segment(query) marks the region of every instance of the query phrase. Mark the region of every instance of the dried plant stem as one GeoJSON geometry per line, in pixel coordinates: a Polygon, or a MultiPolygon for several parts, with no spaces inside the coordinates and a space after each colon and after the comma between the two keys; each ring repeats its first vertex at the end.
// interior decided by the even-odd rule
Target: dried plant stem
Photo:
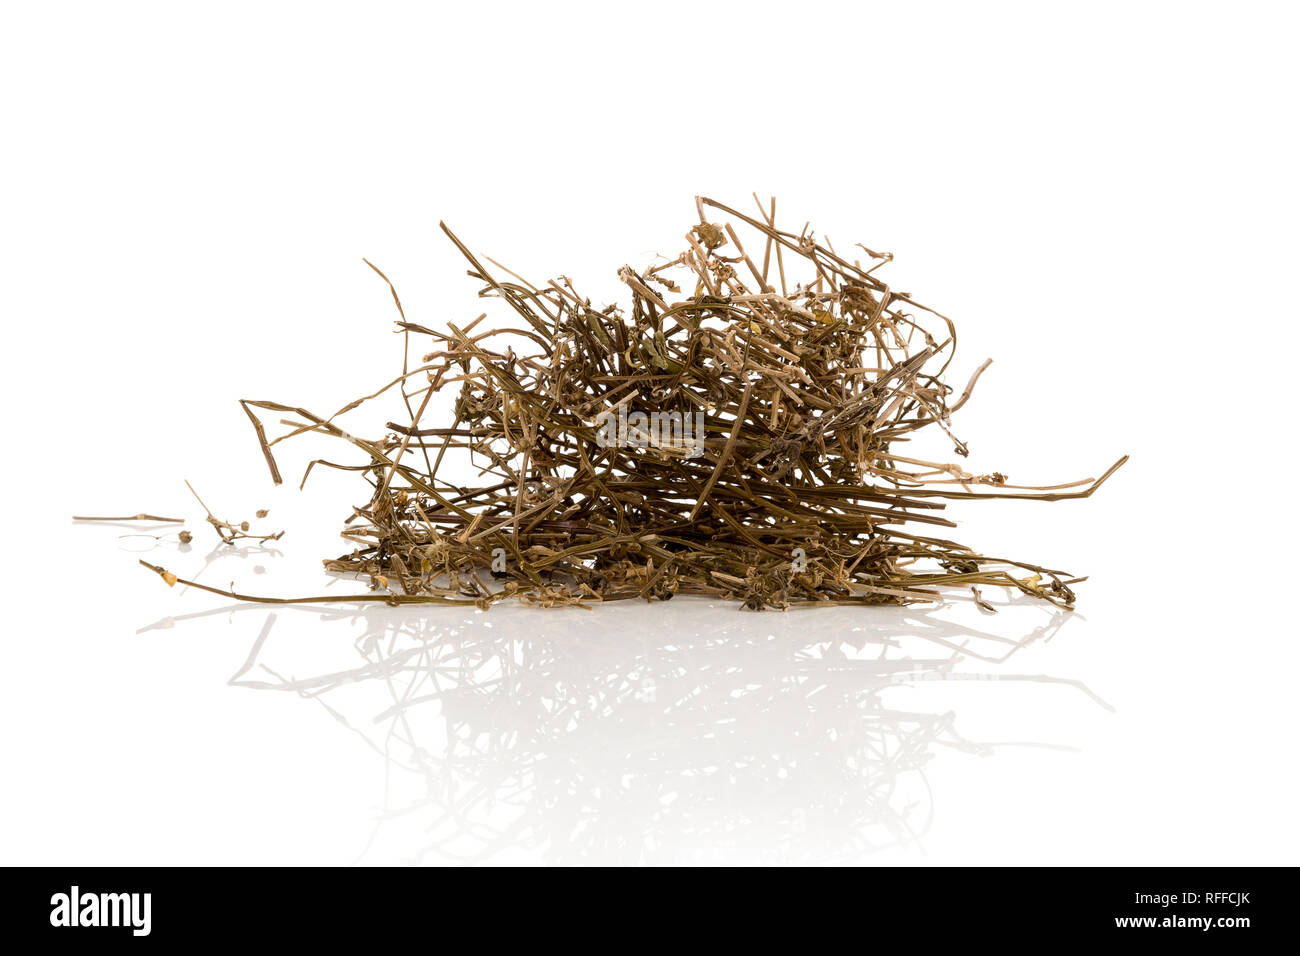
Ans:
{"type": "Polygon", "coordinates": [[[72,520],[92,522],[118,522],[141,521],[175,523],[184,523],[185,519],[160,516],[144,513],[140,513],[135,515],[110,517],[92,516],[72,516],[72,520]]]}

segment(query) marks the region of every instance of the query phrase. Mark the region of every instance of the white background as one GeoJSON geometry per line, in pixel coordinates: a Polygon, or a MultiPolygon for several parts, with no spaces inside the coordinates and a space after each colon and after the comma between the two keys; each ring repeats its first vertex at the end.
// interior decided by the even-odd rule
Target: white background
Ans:
{"type": "MultiPolygon", "coordinates": [[[[0,699],[0,861],[7,863],[771,862],[1252,864],[1297,862],[1293,442],[1297,232],[1294,13],[1286,4],[802,4],[83,4],[6,5],[0,25],[0,257],[4,353],[4,691],[0,699]],[[751,191],[777,196],[783,223],[896,253],[883,277],[959,322],[956,385],[987,355],[996,361],[954,424],[972,448],[971,468],[1042,484],[1094,475],[1124,452],[1133,460],[1089,502],[956,504],[960,541],[1092,575],[1068,620],[1020,604],[988,617],[969,607],[747,614],[699,600],[563,611],[265,610],[165,586],[137,566],[138,529],[72,524],[72,513],[180,513],[199,537],[188,554],[163,540],[142,556],[211,583],[282,596],[360,586],[326,581],[318,559],[340,551],[339,522],[365,491],[346,473],[273,489],[237,398],[269,398],[328,412],[393,376],[401,360],[390,296],[362,255],[392,277],[417,323],[471,320],[483,306],[437,223],[536,282],[564,273],[601,303],[619,296],[616,268],[679,251],[699,193],[748,209],[751,191]],[[263,506],[286,535],[272,554],[218,551],[183,478],[219,513],[240,519],[263,506]],[[996,680],[891,679],[903,667],[996,680]]],[[[281,456],[289,476],[320,450],[308,443],[281,456]]]]}

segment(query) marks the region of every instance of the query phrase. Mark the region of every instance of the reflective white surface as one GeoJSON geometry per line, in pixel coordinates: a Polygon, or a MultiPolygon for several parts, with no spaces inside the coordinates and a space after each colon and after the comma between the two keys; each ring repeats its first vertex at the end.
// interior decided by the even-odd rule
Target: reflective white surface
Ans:
{"type": "MultiPolygon", "coordinates": [[[[1167,658],[1098,634],[1096,620],[1018,600],[990,615],[962,601],[935,609],[837,608],[754,613],[701,599],[557,610],[502,606],[490,610],[239,604],[179,586],[173,591],[133,565],[139,545],[131,530],[68,526],[69,539],[119,555],[108,577],[133,600],[77,606],[40,617],[48,630],[11,643],[10,659],[24,686],[4,699],[7,765],[11,768],[5,846],[14,862],[609,863],[845,863],[1234,861],[1287,859],[1296,847],[1294,826],[1280,812],[1293,754],[1269,743],[1279,669],[1262,670],[1232,708],[1217,708],[1215,680],[1233,683],[1241,670],[1193,633],[1167,658]]],[[[151,540],[147,560],[195,566],[213,582],[234,577],[275,588],[278,553],[259,549],[201,554],[151,540]]]]}
{"type": "MultiPolygon", "coordinates": [[[[961,736],[959,715],[913,691],[927,681],[1054,681],[1014,672],[1014,651],[1054,633],[1064,615],[1046,616],[1017,642],[921,613],[887,610],[866,619],[848,609],[755,616],[729,607],[678,599],[665,608],[620,604],[591,613],[506,609],[445,613],[376,607],[359,613],[293,608],[245,615],[261,627],[230,686],[299,697],[323,719],[331,715],[378,756],[372,771],[386,783],[372,843],[357,851],[362,861],[480,862],[527,859],[551,863],[824,862],[856,860],[881,849],[921,847],[936,808],[926,780],[928,765],[950,751],[991,755],[998,745],[961,736]]],[[[183,630],[192,621],[171,618],[162,625],[183,630]]]]}

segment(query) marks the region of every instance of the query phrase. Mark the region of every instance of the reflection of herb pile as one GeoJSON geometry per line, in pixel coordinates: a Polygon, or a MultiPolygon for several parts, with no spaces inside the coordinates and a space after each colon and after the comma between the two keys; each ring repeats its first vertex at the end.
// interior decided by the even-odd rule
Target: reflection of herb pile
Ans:
{"type": "MultiPolygon", "coordinates": [[[[826,627],[809,630],[786,618],[758,631],[743,621],[716,617],[704,633],[694,607],[673,604],[656,619],[627,622],[613,641],[602,617],[542,622],[523,636],[511,635],[513,620],[486,631],[463,611],[430,616],[383,608],[321,619],[364,623],[364,633],[328,642],[323,627],[296,628],[272,614],[232,685],[313,699],[392,762],[381,843],[406,858],[487,863],[525,847],[552,863],[720,862],[746,858],[811,863],[857,860],[863,853],[912,844],[926,832],[933,807],[926,775],[932,760],[944,750],[989,755],[995,747],[963,738],[942,698],[917,698],[918,685],[972,673],[971,663],[1001,664],[1021,647],[1053,637],[1067,615],[1022,607],[1037,623],[1019,642],[910,609],[885,609],[867,619],[847,611],[827,611],[826,627]]],[[[1071,680],[993,671],[998,680],[979,684],[990,695],[1021,679],[1084,688],[1071,680]]]]}
{"type": "Polygon", "coordinates": [[[328,419],[275,402],[245,401],[274,477],[280,476],[258,413],[293,415],[289,436],[312,431],[345,440],[367,456],[362,464],[327,464],[363,473],[373,490],[344,533],[357,548],[326,566],[363,575],[395,602],[488,603],[514,595],[545,606],[634,597],[663,600],[680,593],[719,595],[755,608],[824,603],[880,604],[930,600],[946,587],[1010,586],[1065,607],[1074,601],[1069,575],[1027,563],[991,558],[934,534],[954,524],[938,514],[944,499],[1016,497],[1050,500],[1089,495],[1122,461],[1097,480],[1043,488],[1010,485],[1002,474],[973,475],[957,465],[911,457],[893,448],[917,430],[942,431],[964,457],[967,449],[950,431],[949,414],[964,405],[983,365],[958,397],[941,379],[956,346],[953,323],[886,286],[873,272],[891,256],[862,248],[874,267],[843,258],[808,232],[790,233],[775,227],[775,203],[757,219],[702,199],[682,255],[640,272],[625,266],[619,274],[631,293],[630,309],[594,307],[564,279],[537,288],[502,267],[488,268],[449,233],[488,297],[505,299],[518,318],[504,325],[471,323],[436,332],[401,318],[403,333],[433,340],[421,364],[328,419]],[[665,440],[615,444],[601,438],[608,415],[621,409],[657,413],[667,421],[704,421],[703,450],[665,440]],[[336,418],[393,387],[400,389],[410,418],[376,441],[357,438],[338,426],[336,418]],[[460,390],[450,424],[426,421],[431,395],[448,387],[460,390]],[[443,465],[468,452],[482,477],[474,488],[453,483],[443,465]],[[747,246],[732,224],[709,223],[705,206],[719,210],[749,233],[747,246]]]}

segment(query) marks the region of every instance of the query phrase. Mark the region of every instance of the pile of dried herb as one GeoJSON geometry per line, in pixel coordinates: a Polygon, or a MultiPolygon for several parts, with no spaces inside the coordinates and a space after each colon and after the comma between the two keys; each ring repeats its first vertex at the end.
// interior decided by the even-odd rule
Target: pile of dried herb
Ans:
{"type": "Polygon", "coordinates": [[[950,430],[950,414],[965,405],[986,361],[958,395],[942,379],[955,349],[954,323],[876,278],[875,271],[892,257],[860,246],[869,266],[844,258],[805,229],[796,234],[776,227],[774,200],[754,218],[708,199],[697,199],[698,218],[679,257],[640,271],[624,265],[619,274],[631,295],[629,306],[596,307],[565,279],[537,287],[490,260],[491,270],[442,226],[469,263],[482,296],[503,299],[514,311],[510,323],[483,327],[485,316],[440,332],[400,318],[408,347],[427,341],[420,363],[404,361],[402,376],[327,418],[272,401],[243,401],[276,483],[281,480],[271,446],[304,432],[330,435],[362,452],[361,462],[312,462],[361,473],[371,490],[342,533],[354,548],[325,566],[368,577],[374,591],[361,599],[405,603],[491,603],[513,596],[544,607],[689,594],[719,596],[755,609],[824,604],[896,604],[937,599],[943,589],[969,589],[983,606],[978,587],[1002,585],[1069,608],[1077,577],[1036,565],[985,555],[945,538],[944,499],[1088,497],[1123,461],[1097,479],[1050,487],[1012,486],[1002,474],[970,474],[955,464],[921,460],[894,449],[921,428],[943,431],[963,458],[968,450],[950,430]],[[336,424],[339,417],[396,387],[410,416],[376,439],[357,438],[336,424]],[[426,421],[430,398],[442,389],[456,389],[454,421],[426,421]],[[451,481],[447,466],[457,455],[470,457],[480,478],[469,484],[451,481]],[[284,416],[289,433],[269,441],[262,420],[267,412],[284,416]],[[731,221],[713,223],[707,208],[731,221]]]}

